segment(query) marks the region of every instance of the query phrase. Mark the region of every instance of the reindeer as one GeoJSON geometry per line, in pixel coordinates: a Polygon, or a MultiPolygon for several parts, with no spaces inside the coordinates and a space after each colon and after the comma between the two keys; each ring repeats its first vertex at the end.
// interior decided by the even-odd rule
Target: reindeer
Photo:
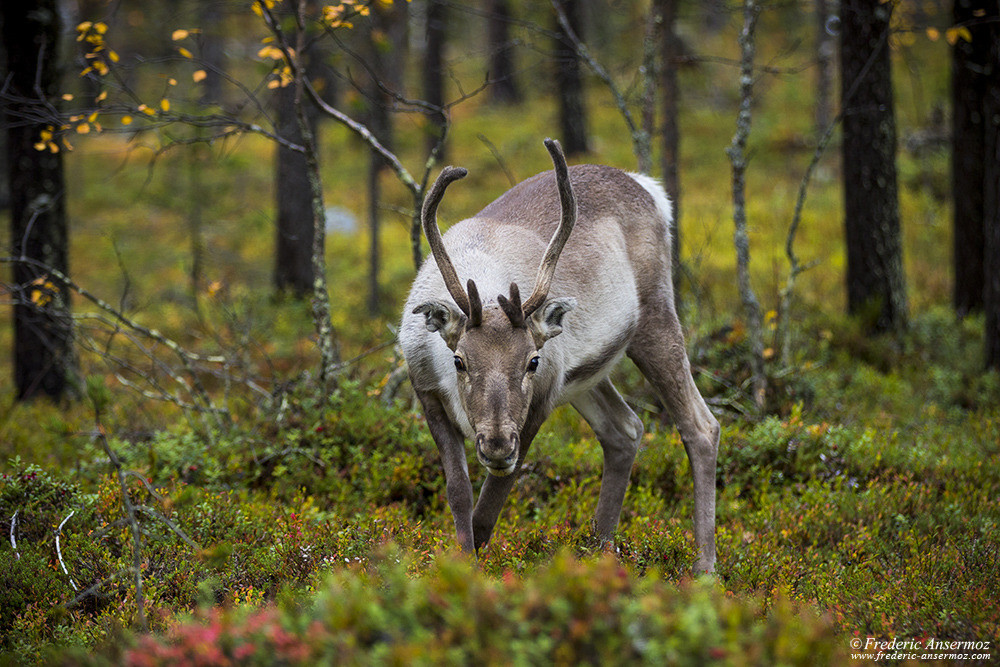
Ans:
{"type": "Polygon", "coordinates": [[[556,168],[518,184],[471,218],[454,225],[442,239],[435,215],[447,186],[468,174],[464,168],[447,167],[440,173],[423,205],[422,222],[435,262],[425,262],[415,280],[404,309],[398,337],[413,386],[442,459],[448,500],[462,552],[475,554],[488,543],[502,507],[538,429],[556,406],[569,402],[592,427],[603,450],[604,470],[592,529],[605,546],[612,542],[644,426],[607,378],[610,372],[626,353],[656,389],[682,437],[694,478],[694,525],[698,554],[695,572],[715,570],[715,472],[720,427],[694,384],[672,295],[669,229],[673,215],[662,187],[651,178],[605,166],[583,165],[568,168],[560,144],[548,138],[545,143],[556,168]],[[474,443],[476,456],[488,473],[475,506],[465,451],[465,437],[474,443]],[[528,299],[521,300],[519,285],[534,285],[528,299]],[[484,302],[480,294],[499,295],[484,302]]]}

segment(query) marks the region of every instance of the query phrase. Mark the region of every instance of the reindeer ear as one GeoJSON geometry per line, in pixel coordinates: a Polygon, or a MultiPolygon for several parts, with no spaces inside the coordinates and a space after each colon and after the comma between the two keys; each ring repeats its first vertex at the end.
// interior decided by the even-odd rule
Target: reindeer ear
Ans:
{"type": "Polygon", "coordinates": [[[564,315],[576,306],[576,300],[570,297],[549,299],[529,317],[529,325],[537,346],[541,347],[544,342],[562,332],[562,323],[564,315]]]}
{"type": "Polygon", "coordinates": [[[446,302],[435,300],[422,303],[411,312],[415,314],[423,313],[425,317],[425,325],[428,331],[439,333],[445,341],[450,349],[455,350],[459,338],[464,330],[467,318],[458,308],[446,302]]]}

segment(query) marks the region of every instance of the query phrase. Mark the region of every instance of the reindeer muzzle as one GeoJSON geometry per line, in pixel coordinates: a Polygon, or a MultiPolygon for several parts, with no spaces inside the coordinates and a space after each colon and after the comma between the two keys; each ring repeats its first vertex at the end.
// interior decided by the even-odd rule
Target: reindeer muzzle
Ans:
{"type": "Polygon", "coordinates": [[[519,435],[515,432],[487,437],[484,433],[477,434],[475,441],[477,458],[487,469],[490,474],[500,477],[506,476],[512,473],[516,467],[518,457],[519,441],[519,435]]]}

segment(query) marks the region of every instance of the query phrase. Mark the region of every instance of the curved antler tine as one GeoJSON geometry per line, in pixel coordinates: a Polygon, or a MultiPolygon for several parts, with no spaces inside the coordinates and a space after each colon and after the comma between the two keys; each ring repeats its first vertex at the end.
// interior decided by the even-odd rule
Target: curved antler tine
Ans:
{"type": "Polygon", "coordinates": [[[444,279],[447,289],[459,307],[467,317],[471,316],[469,297],[462,288],[455,269],[445,249],[436,216],[438,206],[448,185],[452,182],[465,177],[468,172],[463,168],[450,166],[443,169],[431,189],[424,202],[421,215],[423,228],[437,265],[444,279]]]}
{"type": "Polygon", "coordinates": [[[525,322],[525,315],[523,310],[519,293],[519,288],[513,281],[510,286],[510,299],[507,298],[502,295],[498,295],[497,299],[498,303],[510,321],[513,327],[523,327],[525,322]]]}
{"type": "Polygon", "coordinates": [[[477,287],[473,280],[469,279],[467,283],[467,291],[470,307],[469,313],[467,314],[469,318],[468,327],[479,327],[482,323],[482,304],[477,287]]]}
{"type": "Polygon", "coordinates": [[[561,221],[548,246],[539,268],[533,292],[525,302],[523,308],[524,316],[528,317],[544,302],[547,297],[557,262],[576,220],[577,212],[575,198],[569,178],[566,160],[559,142],[548,137],[545,141],[545,145],[551,156],[554,165],[561,207],[561,221]]]}

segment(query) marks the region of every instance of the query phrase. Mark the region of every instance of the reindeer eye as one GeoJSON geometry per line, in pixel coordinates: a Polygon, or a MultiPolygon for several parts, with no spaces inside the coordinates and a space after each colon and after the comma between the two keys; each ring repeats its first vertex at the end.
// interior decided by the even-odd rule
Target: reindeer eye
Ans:
{"type": "Polygon", "coordinates": [[[529,361],[527,367],[527,371],[532,373],[536,371],[538,367],[540,360],[539,356],[533,356],[529,361]]]}
{"type": "Polygon", "coordinates": [[[456,370],[463,373],[466,369],[465,363],[461,357],[455,354],[454,358],[454,362],[456,370]]]}

